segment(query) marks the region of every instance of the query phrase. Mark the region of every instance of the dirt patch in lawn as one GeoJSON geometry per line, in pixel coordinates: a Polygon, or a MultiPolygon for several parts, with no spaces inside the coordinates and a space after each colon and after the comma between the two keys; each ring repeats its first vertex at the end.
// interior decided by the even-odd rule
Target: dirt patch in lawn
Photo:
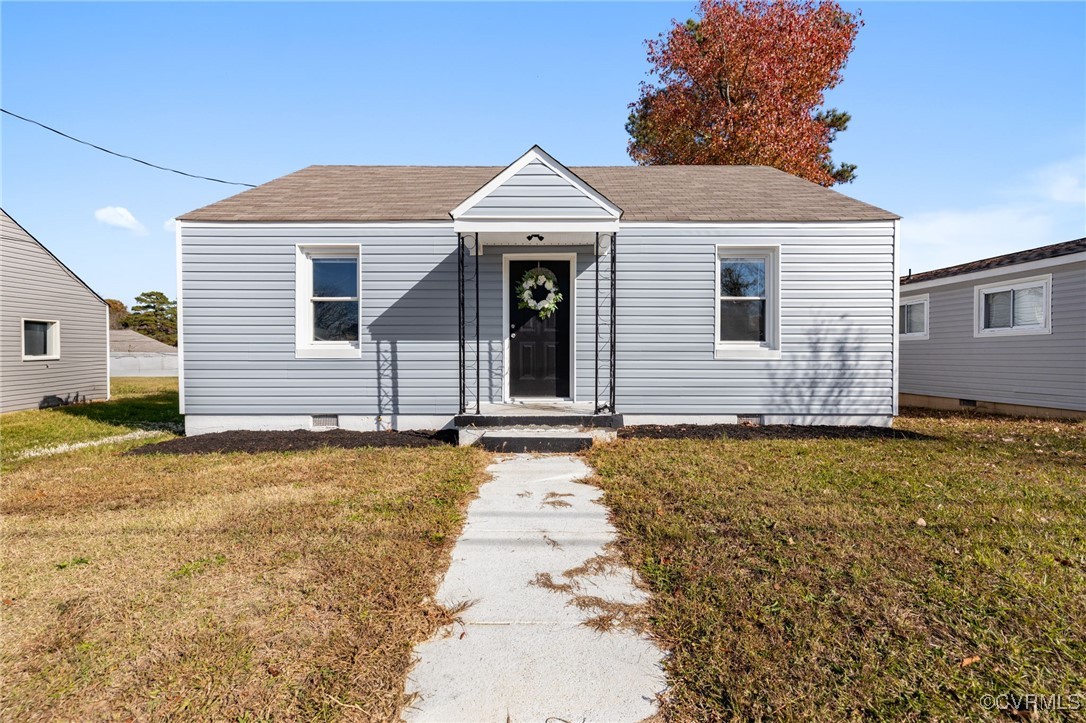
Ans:
{"type": "Polygon", "coordinates": [[[682,439],[711,440],[725,438],[734,440],[813,439],[933,439],[929,435],[902,429],[865,426],[840,426],[818,425],[807,426],[789,425],[764,425],[719,424],[715,425],[640,425],[623,428],[619,432],[620,438],[635,439],[682,439]]]}
{"type": "Polygon", "coordinates": [[[426,431],[386,431],[360,432],[337,429],[318,432],[303,430],[281,431],[233,431],[178,438],[158,443],[146,445],[129,451],[128,455],[169,454],[246,453],[260,453],[290,451],[309,451],[324,448],[356,449],[361,448],[430,447],[456,444],[456,430],[426,431]]]}

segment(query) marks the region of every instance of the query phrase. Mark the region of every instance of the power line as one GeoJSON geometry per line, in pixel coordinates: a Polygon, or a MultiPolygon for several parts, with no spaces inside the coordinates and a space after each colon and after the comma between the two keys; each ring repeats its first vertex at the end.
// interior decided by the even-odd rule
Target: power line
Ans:
{"type": "Polygon", "coordinates": [[[156,169],[174,173],[191,178],[210,181],[230,185],[234,185],[255,188],[254,184],[231,181],[189,173],[175,169],[159,165],[117,152],[108,149],[72,136],[35,120],[14,113],[0,107],[0,112],[21,120],[38,126],[44,129],[68,139],[114,156],[133,161],[156,169]]]}

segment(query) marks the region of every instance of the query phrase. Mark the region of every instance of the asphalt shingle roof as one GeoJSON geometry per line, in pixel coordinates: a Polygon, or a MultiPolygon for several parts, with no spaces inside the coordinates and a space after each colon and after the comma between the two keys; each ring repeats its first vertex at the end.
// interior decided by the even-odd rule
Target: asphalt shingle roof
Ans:
{"type": "Polygon", "coordinates": [[[129,329],[110,329],[109,334],[109,346],[111,352],[134,352],[145,353],[149,352],[170,355],[175,355],[179,352],[176,347],[170,346],[157,340],[129,329]]]}
{"type": "MultiPolygon", "coordinates": [[[[879,221],[899,218],[894,214],[770,167],[756,166],[600,166],[569,169],[620,208],[623,221],[879,221]]],[[[496,166],[311,166],[239,194],[180,216],[178,220],[210,222],[345,222],[450,220],[449,212],[504,169],[496,166]]]]}
{"type": "Polygon", "coordinates": [[[1067,255],[1086,252],[1086,237],[1079,239],[993,257],[901,277],[900,281],[901,285],[907,285],[965,274],[1067,255]]]}

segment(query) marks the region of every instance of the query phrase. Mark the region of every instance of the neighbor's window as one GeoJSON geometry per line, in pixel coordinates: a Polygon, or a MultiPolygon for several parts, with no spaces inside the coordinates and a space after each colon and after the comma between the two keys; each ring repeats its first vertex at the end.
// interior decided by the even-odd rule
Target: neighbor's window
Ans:
{"type": "Polygon", "coordinates": [[[23,320],[23,360],[46,359],[59,359],[59,321],[23,320]]]}
{"type": "Polygon", "coordinates": [[[976,325],[975,334],[979,336],[992,335],[1050,333],[1049,303],[1051,275],[1012,282],[975,287],[976,325]]]}
{"type": "Polygon", "coordinates": [[[775,281],[775,251],[764,249],[732,249],[722,248],[718,255],[718,288],[717,345],[718,351],[757,351],[773,349],[774,344],[773,313],[775,281]]]}
{"type": "Polygon", "coordinates": [[[358,247],[299,247],[297,270],[297,344],[299,356],[331,357],[340,356],[357,357],[360,325],[360,278],[358,247]]]}
{"type": "Polygon", "coordinates": [[[901,337],[915,339],[928,339],[928,299],[926,295],[921,297],[904,298],[899,305],[899,324],[898,332],[901,337]]]}

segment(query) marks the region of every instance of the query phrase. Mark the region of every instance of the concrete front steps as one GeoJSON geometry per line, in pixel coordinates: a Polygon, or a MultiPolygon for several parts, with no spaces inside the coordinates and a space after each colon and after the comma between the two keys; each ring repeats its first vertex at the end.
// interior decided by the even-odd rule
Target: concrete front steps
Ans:
{"type": "Polygon", "coordinates": [[[476,445],[489,451],[512,453],[575,453],[591,447],[597,440],[606,441],[614,439],[622,422],[620,415],[601,414],[593,415],[552,415],[462,415],[456,418],[460,446],[476,445]]]}

